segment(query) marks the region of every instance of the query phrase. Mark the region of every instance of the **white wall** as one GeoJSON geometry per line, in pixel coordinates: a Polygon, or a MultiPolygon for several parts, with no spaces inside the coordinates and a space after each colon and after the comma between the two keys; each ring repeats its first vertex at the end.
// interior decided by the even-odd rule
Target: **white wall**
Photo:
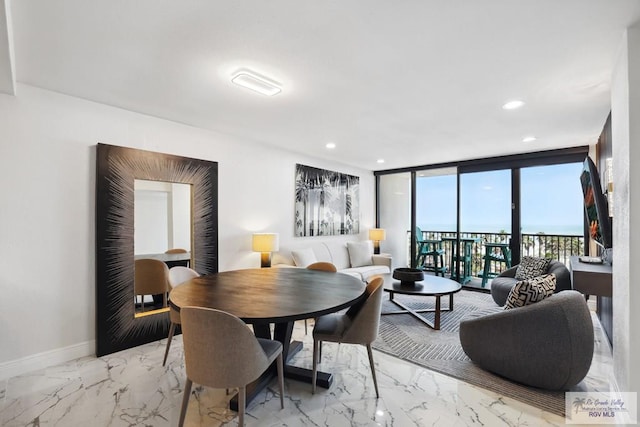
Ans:
{"type": "Polygon", "coordinates": [[[614,202],[613,231],[613,328],[614,371],[620,391],[640,391],[640,385],[640,309],[640,282],[640,265],[638,261],[640,254],[640,201],[637,194],[640,187],[640,169],[637,164],[640,159],[640,24],[627,29],[618,57],[612,80],[612,131],[614,202]]]}
{"type": "Polygon", "coordinates": [[[98,142],[180,155],[219,162],[219,243],[220,271],[259,266],[259,254],[250,252],[251,232],[256,231],[279,232],[282,246],[293,242],[294,195],[294,172],[296,162],[360,176],[361,231],[359,236],[331,238],[335,240],[364,239],[373,222],[374,198],[374,179],[371,172],[255,144],[235,138],[27,86],[19,85],[17,97],[0,94],[0,287],[0,378],[7,373],[14,375],[29,363],[35,368],[45,360],[56,361],[93,353],[95,334],[95,146],[98,142]]]}

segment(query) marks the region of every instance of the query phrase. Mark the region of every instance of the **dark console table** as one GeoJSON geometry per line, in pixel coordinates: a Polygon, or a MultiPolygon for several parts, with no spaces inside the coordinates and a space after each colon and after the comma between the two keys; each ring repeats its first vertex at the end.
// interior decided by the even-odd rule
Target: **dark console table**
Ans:
{"type": "Polygon", "coordinates": [[[586,296],[593,295],[597,296],[597,314],[611,345],[613,341],[612,328],[612,266],[606,263],[598,264],[587,263],[579,261],[579,257],[575,256],[570,258],[570,266],[572,283],[573,289],[582,293],[586,296]]]}

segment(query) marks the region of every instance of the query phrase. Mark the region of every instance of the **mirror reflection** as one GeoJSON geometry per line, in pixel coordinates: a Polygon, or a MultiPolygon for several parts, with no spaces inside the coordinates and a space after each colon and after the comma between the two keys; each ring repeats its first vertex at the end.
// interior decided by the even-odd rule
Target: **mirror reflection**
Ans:
{"type": "Polygon", "coordinates": [[[192,244],[192,198],[191,185],[176,183],[135,179],[134,184],[134,272],[135,316],[138,317],[168,311],[167,297],[171,288],[169,282],[169,268],[176,266],[193,267],[191,248],[192,244]]]}

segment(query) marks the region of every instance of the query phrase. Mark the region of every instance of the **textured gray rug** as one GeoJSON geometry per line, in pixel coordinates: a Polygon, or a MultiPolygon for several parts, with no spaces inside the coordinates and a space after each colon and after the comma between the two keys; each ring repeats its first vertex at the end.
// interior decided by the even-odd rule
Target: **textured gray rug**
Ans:
{"type": "MultiPolygon", "coordinates": [[[[461,380],[471,384],[523,402],[541,409],[565,417],[565,392],[552,392],[524,386],[507,380],[483,370],[471,362],[462,349],[459,339],[459,322],[464,316],[473,311],[496,307],[490,295],[478,292],[463,290],[454,295],[454,310],[450,312],[443,312],[441,318],[441,329],[436,332],[408,314],[382,315],[379,338],[372,344],[375,349],[435,371],[461,380]]],[[[428,297],[416,297],[396,294],[394,298],[414,309],[433,308],[435,299],[428,297]]],[[[399,309],[384,296],[382,311],[394,311],[399,309]]],[[[426,318],[433,321],[433,313],[422,313],[426,318]]],[[[448,298],[442,298],[443,308],[448,306],[448,298]]]]}

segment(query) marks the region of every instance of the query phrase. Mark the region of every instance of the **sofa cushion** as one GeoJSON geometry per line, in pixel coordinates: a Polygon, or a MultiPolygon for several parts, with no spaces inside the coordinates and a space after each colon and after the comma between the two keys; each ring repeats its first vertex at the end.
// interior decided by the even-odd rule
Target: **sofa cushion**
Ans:
{"type": "Polygon", "coordinates": [[[364,281],[367,281],[371,276],[386,274],[390,274],[391,272],[388,266],[384,265],[371,265],[367,266],[357,267],[345,269],[339,272],[352,275],[359,277],[364,281]]]}
{"type": "MultiPolygon", "coordinates": [[[[350,268],[350,263],[348,251],[347,246],[344,242],[340,242],[328,241],[329,242],[324,242],[319,246],[322,246],[326,252],[328,257],[327,261],[333,263],[339,271],[346,268],[350,268]]],[[[317,260],[324,260],[319,255],[317,260]]]]}
{"type": "Polygon", "coordinates": [[[517,282],[510,292],[507,298],[507,301],[504,308],[505,310],[525,306],[541,301],[554,293],[556,282],[556,277],[552,274],[547,274],[532,279],[524,280],[517,282]]]}
{"type": "Polygon", "coordinates": [[[524,256],[521,262],[518,266],[515,273],[515,278],[519,280],[531,279],[546,274],[551,259],[544,258],[540,258],[528,256],[524,256]]]}
{"type": "Polygon", "coordinates": [[[347,245],[350,261],[351,267],[355,267],[368,266],[373,264],[373,247],[371,241],[364,241],[360,242],[348,242],[347,245]]]}
{"type": "Polygon", "coordinates": [[[296,250],[292,251],[292,255],[293,259],[295,265],[299,267],[306,267],[311,264],[317,262],[317,258],[314,252],[311,248],[306,248],[304,249],[296,250]]]}

